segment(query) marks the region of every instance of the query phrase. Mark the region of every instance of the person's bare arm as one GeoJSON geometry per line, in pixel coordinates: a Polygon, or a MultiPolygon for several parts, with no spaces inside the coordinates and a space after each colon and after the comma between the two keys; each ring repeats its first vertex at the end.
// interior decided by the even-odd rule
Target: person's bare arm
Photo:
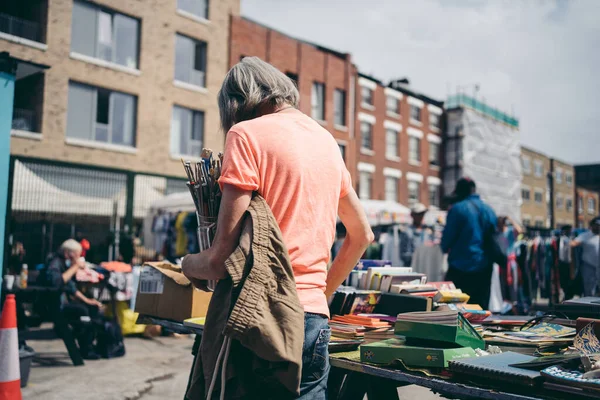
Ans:
{"type": "Polygon", "coordinates": [[[182,269],[184,274],[191,280],[214,280],[226,278],[227,274],[224,263],[238,245],[242,227],[243,217],[250,204],[252,196],[252,192],[247,190],[243,190],[231,185],[225,184],[223,190],[215,237],[212,246],[208,249],[198,254],[191,254],[186,256],[182,263],[182,269]]]}
{"type": "Polygon", "coordinates": [[[78,291],[75,292],[74,297],[86,304],[91,306],[95,306],[99,308],[103,308],[103,304],[102,303],[95,299],[91,299],[85,296],[82,292],[78,290],[78,291]]]}
{"type": "Polygon", "coordinates": [[[513,227],[516,232],[517,236],[523,233],[523,229],[521,225],[515,222],[511,217],[507,215],[506,217],[513,227]]]}
{"type": "Polygon", "coordinates": [[[346,196],[340,199],[338,214],[347,231],[347,234],[338,254],[332,264],[327,276],[325,295],[328,297],[332,295],[345,279],[357,263],[361,256],[369,245],[373,240],[374,236],[361,203],[353,189],[346,196]]]}
{"type": "Polygon", "coordinates": [[[62,277],[63,281],[65,284],[71,280],[78,270],[79,268],[80,270],[80,265],[77,263],[75,263],[69,267],[63,274],[62,272],[62,277]]]}

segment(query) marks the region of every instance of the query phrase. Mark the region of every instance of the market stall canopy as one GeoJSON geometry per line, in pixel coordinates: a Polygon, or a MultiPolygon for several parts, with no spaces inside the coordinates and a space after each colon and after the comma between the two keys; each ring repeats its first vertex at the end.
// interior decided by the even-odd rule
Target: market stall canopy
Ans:
{"type": "Polygon", "coordinates": [[[369,222],[371,226],[390,224],[398,223],[403,224],[412,222],[411,213],[409,208],[397,202],[380,200],[361,200],[361,202],[367,215],[369,222]]]}
{"type": "Polygon", "coordinates": [[[152,203],[150,207],[150,212],[155,214],[158,210],[162,210],[166,212],[173,212],[184,211],[191,212],[195,211],[193,200],[191,196],[190,192],[177,192],[166,196],[152,203]]]}
{"type": "Polygon", "coordinates": [[[32,171],[18,160],[15,164],[13,186],[12,209],[16,211],[46,212],[70,214],[112,216],[115,202],[119,203],[119,199],[88,196],[61,189],[49,182],[32,171]]]}
{"type": "Polygon", "coordinates": [[[152,202],[145,217],[143,227],[144,243],[153,243],[153,234],[152,229],[154,217],[158,215],[159,211],[170,213],[176,213],[181,211],[186,212],[195,212],[195,208],[193,200],[189,191],[184,192],[178,192],[170,194],[162,198],[152,202]]]}

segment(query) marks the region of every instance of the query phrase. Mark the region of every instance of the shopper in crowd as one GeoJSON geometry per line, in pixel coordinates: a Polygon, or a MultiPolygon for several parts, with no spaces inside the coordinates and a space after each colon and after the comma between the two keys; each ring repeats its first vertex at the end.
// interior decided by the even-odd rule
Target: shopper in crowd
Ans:
{"type": "Polygon", "coordinates": [[[400,258],[404,266],[410,267],[411,265],[413,256],[417,248],[418,248],[425,244],[432,245],[434,241],[433,230],[424,225],[424,218],[428,210],[428,209],[423,203],[417,203],[411,207],[411,215],[413,224],[399,232],[399,244],[400,258]]]}
{"type": "Polygon", "coordinates": [[[62,291],[60,310],[73,328],[76,334],[82,357],[86,359],[96,359],[100,357],[93,351],[94,328],[90,321],[97,317],[102,308],[102,304],[97,300],[86,297],[76,286],[75,277],[78,270],[85,268],[85,263],[81,257],[82,247],[80,243],[73,239],[69,239],[62,244],[58,251],[41,272],[38,281],[41,285],[54,287],[62,291]],[[82,322],[82,317],[86,317],[82,322]]]}
{"type": "Polygon", "coordinates": [[[571,247],[581,247],[581,258],[582,262],[580,268],[580,272],[583,284],[584,296],[597,296],[600,292],[598,289],[600,270],[600,215],[590,220],[589,231],[584,232],[571,242],[571,247]]]}
{"type": "Polygon", "coordinates": [[[14,243],[12,247],[8,265],[8,273],[12,274],[17,275],[21,273],[22,264],[26,263],[26,252],[23,243],[18,241],[14,243]]]}
{"type": "Polygon", "coordinates": [[[513,248],[520,235],[523,233],[523,228],[509,216],[500,216],[497,220],[497,226],[498,232],[501,232],[504,239],[505,244],[507,252],[509,253],[513,252],[513,248]]]}
{"type": "Polygon", "coordinates": [[[182,264],[184,273],[192,279],[225,279],[227,275],[224,263],[237,247],[244,215],[252,200],[253,192],[260,194],[269,206],[281,231],[295,277],[297,294],[305,313],[300,398],[307,399],[326,399],[329,369],[328,344],[330,335],[327,300],[346,278],[372,240],[373,235],[362,206],[351,184],[351,179],[334,138],[321,125],[298,110],[299,93],[292,80],[272,66],[255,57],[246,57],[228,72],[219,94],[219,104],[222,128],[227,131],[221,180],[223,192],[215,237],[211,248],[201,253],[186,256],[182,264]],[[338,214],[346,229],[346,236],[328,272],[327,265],[335,235],[336,219],[338,214]]]}
{"type": "Polygon", "coordinates": [[[486,244],[495,230],[497,223],[497,219],[493,210],[481,200],[476,191],[476,185],[473,180],[463,177],[457,181],[455,192],[457,201],[449,211],[442,237],[441,246],[444,253],[448,253],[448,269],[446,280],[453,281],[456,286],[471,296],[470,303],[479,304],[483,309],[487,309],[489,304],[491,279],[493,268],[492,256],[486,244]]]}

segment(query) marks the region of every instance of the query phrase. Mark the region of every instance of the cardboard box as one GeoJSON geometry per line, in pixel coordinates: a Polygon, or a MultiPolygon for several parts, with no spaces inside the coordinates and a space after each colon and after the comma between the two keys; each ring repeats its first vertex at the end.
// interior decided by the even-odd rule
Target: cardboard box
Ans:
{"type": "Polygon", "coordinates": [[[453,348],[433,348],[410,346],[405,345],[403,339],[399,338],[394,338],[360,346],[361,361],[369,363],[388,365],[397,360],[401,360],[406,366],[413,367],[438,368],[448,368],[448,361],[459,359],[477,357],[475,352],[471,347],[453,348]]]}
{"type": "Polygon", "coordinates": [[[180,267],[166,262],[145,263],[142,268],[135,305],[135,313],[181,322],[192,317],[205,317],[213,293],[201,291],[193,287],[191,283],[183,274],[180,267]]]}

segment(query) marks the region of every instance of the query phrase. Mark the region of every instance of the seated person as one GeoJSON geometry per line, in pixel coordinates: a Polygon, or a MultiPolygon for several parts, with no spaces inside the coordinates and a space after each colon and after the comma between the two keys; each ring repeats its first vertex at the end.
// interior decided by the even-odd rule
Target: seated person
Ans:
{"type": "Polygon", "coordinates": [[[82,247],[80,243],[70,238],[62,244],[57,252],[41,272],[39,279],[41,285],[54,287],[61,290],[61,311],[69,324],[73,327],[83,359],[93,359],[100,357],[93,351],[94,329],[90,321],[96,318],[103,306],[99,301],[87,297],[76,288],[75,276],[78,270],[85,267],[85,263],[81,258],[82,247]]]}

